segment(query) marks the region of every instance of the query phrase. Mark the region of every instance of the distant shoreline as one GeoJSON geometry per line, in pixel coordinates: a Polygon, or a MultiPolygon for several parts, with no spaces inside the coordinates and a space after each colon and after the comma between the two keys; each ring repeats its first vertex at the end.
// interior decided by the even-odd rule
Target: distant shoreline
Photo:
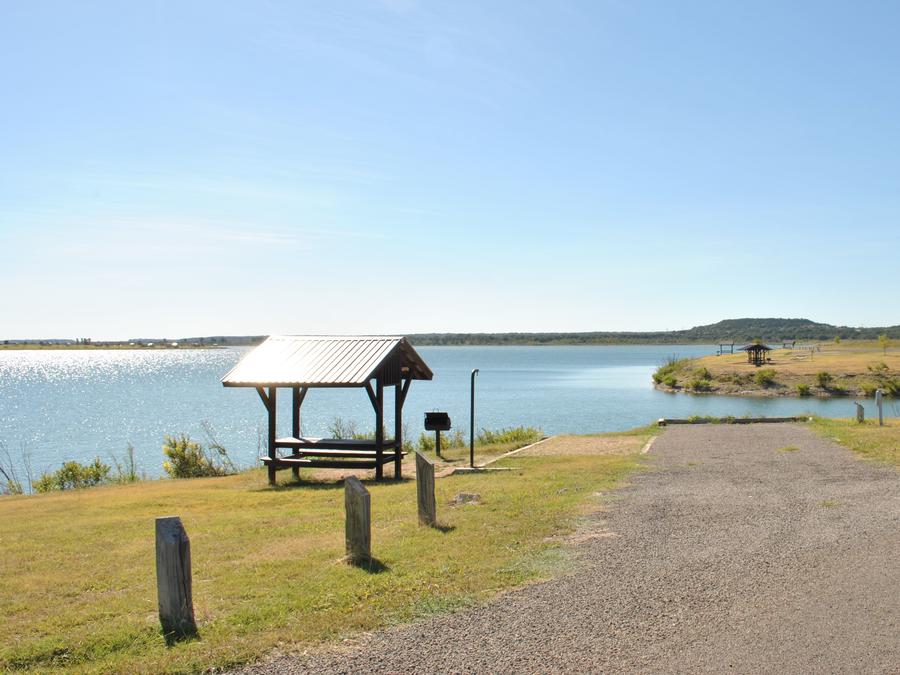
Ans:
{"type": "Polygon", "coordinates": [[[24,344],[0,344],[0,351],[11,351],[15,350],[28,351],[43,351],[47,350],[56,351],[90,351],[113,350],[120,351],[125,350],[129,351],[138,350],[195,350],[222,349],[224,345],[210,345],[188,344],[171,345],[109,344],[40,344],[26,343],[24,344]]]}
{"type": "MultiPolygon", "coordinates": [[[[761,341],[778,348],[782,343],[875,340],[883,335],[892,340],[900,340],[900,325],[881,327],[847,327],[815,322],[805,319],[761,318],[726,319],[716,323],[683,330],[659,331],[503,332],[391,333],[391,335],[405,335],[414,346],[583,346],[622,345],[740,345],[761,341]]],[[[76,340],[72,339],[44,338],[0,340],[0,349],[85,349],[202,348],[258,345],[266,339],[267,335],[222,335],[162,338],[144,335],[122,340],[92,341],[88,338],[76,340]]]]}

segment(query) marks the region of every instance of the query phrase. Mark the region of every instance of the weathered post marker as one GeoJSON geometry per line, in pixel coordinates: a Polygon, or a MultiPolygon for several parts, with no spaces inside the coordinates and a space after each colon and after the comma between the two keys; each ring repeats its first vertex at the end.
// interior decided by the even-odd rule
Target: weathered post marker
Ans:
{"type": "Polygon", "coordinates": [[[875,395],[875,399],[878,415],[879,426],[884,426],[883,407],[883,393],[881,389],[877,389],[875,395]]]}
{"type": "Polygon", "coordinates": [[[855,402],[856,408],[856,417],[858,423],[864,423],[865,419],[865,413],[863,405],[858,402],[855,402]]]}
{"type": "Polygon", "coordinates": [[[433,462],[416,450],[416,471],[417,491],[418,517],[420,524],[431,526],[436,524],[435,472],[433,462]]]}
{"type": "Polygon", "coordinates": [[[156,519],[156,558],[159,617],[163,632],[168,638],[179,639],[196,635],[197,630],[194,615],[192,600],[192,583],[190,549],[190,541],[179,517],[161,517],[156,519]]]}
{"type": "Polygon", "coordinates": [[[371,510],[370,495],[358,478],[352,476],[345,478],[345,509],[346,513],[345,528],[346,552],[348,561],[352,564],[363,564],[371,561],[371,510]]]}

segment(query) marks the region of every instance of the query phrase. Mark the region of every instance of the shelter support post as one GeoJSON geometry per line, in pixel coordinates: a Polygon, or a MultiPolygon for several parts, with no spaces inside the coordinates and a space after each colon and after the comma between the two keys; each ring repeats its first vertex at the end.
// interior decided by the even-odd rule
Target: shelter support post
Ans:
{"type": "Polygon", "coordinates": [[[395,476],[398,480],[402,478],[402,447],[403,443],[402,434],[402,415],[403,399],[402,386],[399,381],[395,386],[395,397],[394,402],[395,422],[394,437],[396,445],[395,448],[395,458],[394,462],[395,476]]]}
{"type": "Polygon", "coordinates": [[[384,431],[384,385],[380,376],[376,380],[375,394],[376,402],[375,410],[376,414],[375,442],[376,460],[376,480],[381,480],[383,476],[384,431]]]}
{"type": "MultiPolygon", "coordinates": [[[[295,387],[292,387],[292,437],[299,439],[301,436],[301,417],[300,410],[308,388],[295,387]]],[[[292,473],[295,479],[299,481],[299,475],[300,467],[296,465],[292,467],[292,473]]]]}
{"type": "Polygon", "coordinates": [[[268,392],[268,402],[267,406],[268,410],[268,456],[270,460],[268,467],[268,480],[270,485],[276,485],[276,468],[275,464],[276,454],[276,402],[277,387],[269,387],[268,392]]]}

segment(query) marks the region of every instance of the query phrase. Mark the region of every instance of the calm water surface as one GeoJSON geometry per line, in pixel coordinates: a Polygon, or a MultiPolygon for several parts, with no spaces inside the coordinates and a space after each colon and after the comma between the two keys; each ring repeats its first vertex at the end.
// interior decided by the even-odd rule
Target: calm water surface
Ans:
{"type": "MultiPolygon", "coordinates": [[[[163,435],[184,432],[203,440],[205,422],[241,466],[254,463],[265,422],[262,405],[254,390],[221,387],[220,378],[248,351],[245,347],[216,350],[148,351],[0,351],[0,442],[15,460],[27,449],[37,472],[57,467],[63,460],[122,457],[128,442],[134,444],[140,468],[152,477],[161,473],[163,435]]],[[[851,416],[854,406],[848,399],[825,400],[674,395],[653,390],[650,377],[653,370],[669,356],[701,356],[713,353],[713,346],[658,346],[532,347],[420,347],[419,351],[436,375],[432,382],[413,382],[404,410],[410,434],[419,436],[424,410],[448,410],[455,428],[469,428],[469,372],[478,367],[476,427],[538,426],[548,433],[582,433],[628,429],[662,417],[686,417],[692,415],[790,415],[810,412],[830,416],[851,416]]],[[[367,431],[375,425],[372,410],[364,390],[311,390],[303,405],[303,434],[326,435],[329,424],[337,415],[367,431]]],[[[281,397],[283,423],[278,433],[290,433],[289,395],[281,397]]],[[[897,404],[891,404],[888,412],[897,415],[897,404]]]]}

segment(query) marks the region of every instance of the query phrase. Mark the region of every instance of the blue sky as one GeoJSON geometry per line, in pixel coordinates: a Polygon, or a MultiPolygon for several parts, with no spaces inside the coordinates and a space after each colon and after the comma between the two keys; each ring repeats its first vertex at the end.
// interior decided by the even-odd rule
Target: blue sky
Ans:
{"type": "Polygon", "coordinates": [[[0,337],[181,335],[268,333],[674,329],[740,316],[790,316],[851,325],[899,324],[900,254],[900,4],[893,2],[418,2],[411,0],[332,2],[5,2],[0,23],[0,240],[0,337]]]}

